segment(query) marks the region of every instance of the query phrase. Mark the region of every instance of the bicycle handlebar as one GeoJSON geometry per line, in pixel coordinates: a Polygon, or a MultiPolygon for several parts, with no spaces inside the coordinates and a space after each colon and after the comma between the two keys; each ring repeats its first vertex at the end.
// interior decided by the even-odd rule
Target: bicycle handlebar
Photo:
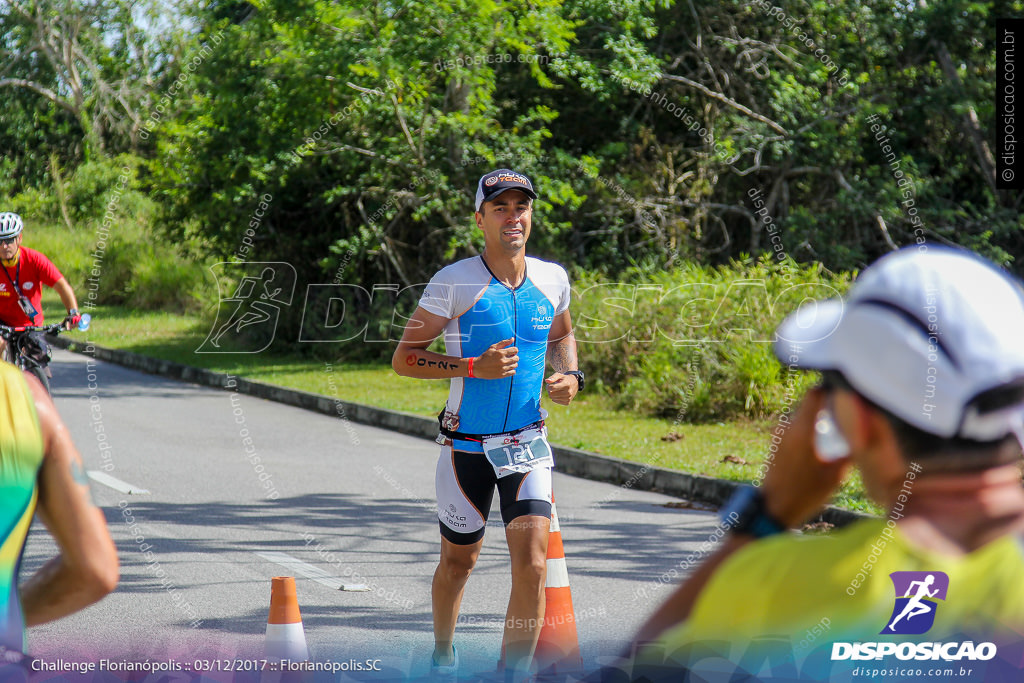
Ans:
{"type": "MultiPolygon", "coordinates": [[[[69,331],[74,328],[64,328],[66,320],[60,322],[42,326],[10,326],[0,323],[0,333],[7,335],[18,333],[41,331],[47,334],[51,334],[55,335],[63,331],[69,331]]],[[[77,327],[80,331],[88,330],[92,317],[88,314],[82,314],[77,327]]]]}
{"type": "Polygon", "coordinates": [[[50,325],[38,326],[11,326],[0,324],[0,331],[9,334],[16,333],[42,331],[47,334],[55,334],[64,330],[64,321],[50,325]]]}

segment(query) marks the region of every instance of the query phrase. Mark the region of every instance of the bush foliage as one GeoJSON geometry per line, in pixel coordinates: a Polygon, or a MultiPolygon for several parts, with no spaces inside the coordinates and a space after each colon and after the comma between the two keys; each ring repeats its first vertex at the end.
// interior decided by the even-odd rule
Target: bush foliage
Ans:
{"type": "Polygon", "coordinates": [[[840,295],[847,289],[851,276],[830,274],[819,265],[799,267],[791,262],[746,259],[725,266],[711,267],[688,263],[669,273],[633,274],[614,282],[585,273],[575,282],[573,312],[581,365],[588,372],[588,381],[614,396],[619,407],[690,422],[727,419],[741,416],[766,417],[779,411],[814,380],[808,373],[792,374],[772,353],[775,326],[803,301],[840,295]]]}
{"type": "Polygon", "coordinates": [[[85,162],[65,182],[64,195],[70,227],[65,224],[57,193],[53,187],[18,194],[10,206],[21,213],[26,222],[25,245],[48,254],[72,286],[84,311],[89,304],[121,304],[142,309],[178,312],[199,310],[208,296],[208,279],[194,245],[182,245],[156,237],[153,226],[155,204],[139,189],[138,170],[139,160],[126,154],[117,158],[85,162]]]}

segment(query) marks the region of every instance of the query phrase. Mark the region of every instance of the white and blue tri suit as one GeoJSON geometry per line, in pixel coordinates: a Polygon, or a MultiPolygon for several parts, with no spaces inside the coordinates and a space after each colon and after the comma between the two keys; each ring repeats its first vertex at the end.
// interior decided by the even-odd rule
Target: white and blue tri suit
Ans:
{"type": "MultiPolygon", "coordinates": [[[[481,256],[456,262],[438,272],[426,287],[419,303],[423,310],[448,319],[444,334],[447,355],[463,358],[479,356],[495,343],[512,338],[520,360],[513,376],[500,379],[454,377],[440,423],[445,430],[470,437],[513,432],[540,422],[545,418],[541,403],[548,339],[553,319],[569,309],[570,287],[566,271],[559,265],[527,256],[525,278],[517,288],[509,288],[492,274],[481,256]]],[[[534,514],[550,516],[551,472],[548,466],[497,479],[479,440],[456,438],[444,442],[435,475],[441,533],[453,543],[470,544],[482,537],[495,485],[499,491],[503,519],[506,524],[517,516],[534,514]]]]}

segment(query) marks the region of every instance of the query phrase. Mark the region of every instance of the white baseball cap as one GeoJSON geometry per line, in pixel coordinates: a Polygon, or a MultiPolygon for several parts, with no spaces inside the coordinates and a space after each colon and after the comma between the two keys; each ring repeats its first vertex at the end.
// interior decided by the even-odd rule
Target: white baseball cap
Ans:
{"type": "Polygon", "coordinates": [[[849,290],[846,299],[833,299],[805,304],[784,320],[776,331],[775,352],[783,362],[804,369],[839,371],[858,393],[918,429],[947,439],[956,436],[977,441],[995,441],[1013,432],[1024,443],[1024,402],[981,413],[971,400],[987,391],[1024,381],[1024,290],[1017,279],[969,251],[935,246],[905,248],[881,258],[864,271],[849,290]]]}

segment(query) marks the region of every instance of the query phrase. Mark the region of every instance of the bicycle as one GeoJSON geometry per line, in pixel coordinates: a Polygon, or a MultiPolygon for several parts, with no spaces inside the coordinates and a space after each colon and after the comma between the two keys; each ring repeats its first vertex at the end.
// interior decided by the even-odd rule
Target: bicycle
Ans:
{"type": "MultiPolygon", "coordinates": [[[[0,324],[0,336],[7,342],[1,360],[14,364],[21,369],[30,373],[40,381],[48,393],[51,393],[50,382],[51,373],[48,365],[51,359],[51,352],[48,345],[32,333],[40,332],[55,336],[65,330],[63,322],[40,326],[9,326],[0,324]]],[[[89,328],[90,316],[84,314],[78,324],[78,330],[85,331],[89,328]]]]}

